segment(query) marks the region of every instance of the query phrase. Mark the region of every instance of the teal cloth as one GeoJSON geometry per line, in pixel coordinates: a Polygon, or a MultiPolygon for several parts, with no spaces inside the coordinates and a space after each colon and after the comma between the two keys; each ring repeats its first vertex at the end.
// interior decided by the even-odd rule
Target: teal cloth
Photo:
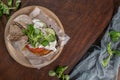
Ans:
{"type": "MultiPolygon", "coordinates": [[[[95,46],[91,48],[94,50],[86,53],[87,54],[85,58],[84,56],[84,59],[78,63],[70,74],[70,79],[73,80],[117,80],[118,75],[118,71],[120,62],[120,56],[115,56],[114,54],[111,58],[109,63],[107,67],[103,67],[102,64],[101,65],[103,59],[107,56],[108,56],[107,49],[106,50],[107,46],[107,45],[110,41],[110,38],[108,34],[111,29],[115,30],[120,32],[120,9],[119,7],[118,11],[112,19],[108,27],[108,28],[105,33],[102,39],[101,40],[101,45],[99,46],[95,46]]],[[[120,50],[120,39],[118,42],[114,43],[112,41],[112,45],[111,45],[113,49],[117,49],[120,50]]]]}

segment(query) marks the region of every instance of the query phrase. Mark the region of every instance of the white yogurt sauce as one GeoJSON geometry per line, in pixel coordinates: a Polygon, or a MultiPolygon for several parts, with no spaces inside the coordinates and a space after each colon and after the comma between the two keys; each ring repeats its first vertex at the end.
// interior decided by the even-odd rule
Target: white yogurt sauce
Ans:
{"type": "Polygon", "coordinates": [[[56,47],[57,41],[55,40],[54,42],[50,42],[49,45],[44,47],[45,46],[39,45],[39,48],[44,48],[48,50],[53,50],[55,52],[56,51],[56,47]]]}
{"type": "Polygon", "coordinates": [[[32,22],[34,23],[34,27],[37,28],[42,28],[46,27],[46,24],[38,19],[33,19],[32,22]]]}

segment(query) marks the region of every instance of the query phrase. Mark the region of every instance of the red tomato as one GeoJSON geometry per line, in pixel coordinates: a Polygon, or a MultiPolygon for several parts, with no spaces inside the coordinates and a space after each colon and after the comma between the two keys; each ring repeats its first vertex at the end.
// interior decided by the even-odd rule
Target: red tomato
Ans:
{"type": "Polygon", "coordinates": [[[30,48],[29,45],[24,46],[30,51],[36,54],[40,55],[44,55],[49,53],[50,51],[51,50],[47,50],[43,48],[30,48]]]}
{"type": "Polygon", "coordinates": [[[30,51],[34,53],[38,53],[42,51],[43,50],[45,49],[41,48],[31,48],[27,45],[26,44],[26,48],[30,50],[30,51]]]}

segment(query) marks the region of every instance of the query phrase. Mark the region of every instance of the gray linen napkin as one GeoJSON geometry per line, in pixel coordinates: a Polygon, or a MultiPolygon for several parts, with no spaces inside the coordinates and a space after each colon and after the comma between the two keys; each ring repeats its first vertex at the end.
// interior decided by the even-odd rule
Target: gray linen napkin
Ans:
{"type": "MultiPolygon", "coordinates": [[[[120,32],[120,6],[117,13],[115,16],[114,16],[109,25],[108,28],[101,41],[101,45],[100,47],[98,46],[91,47],[95,49],[91,52],[85,53],[88,54],[88,53],[90,54],[86,56],[88,57],[86,57],[76,65],[76,66],[70,74],[70,79],[73,80],[117,80],[118,72],[120,61],[120,56],[115,56],[114,54],[111,58],[109,63],[107,67],[103,67],[102,63],[101,65],[103,59],[108,55],[107,49],[107,45],[110,41],[110,38],[108,34],[110,29],[111,30],[112,29],[120,32]]],[[[114,49],[120,50],[120,39],[118,42],[114,43],[112,42],[111,46],[113,50],[114,49]]]]}

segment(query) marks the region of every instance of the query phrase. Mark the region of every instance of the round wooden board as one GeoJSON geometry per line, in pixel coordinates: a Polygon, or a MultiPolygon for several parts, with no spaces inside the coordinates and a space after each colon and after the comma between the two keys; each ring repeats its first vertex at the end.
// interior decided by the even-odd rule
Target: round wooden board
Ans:
{"type": "MultiPolygon", "coordinates": [[[[28,6],[30,7],[26,7],[21,9],[13,14],[9,20],[6,26],[5,31],[5,35],[4,35],[6,46],[8,50],[9,53],[13,59],[22,65],[27,67],[34,68],[28,60],[28,59],[24,57],[20,51],[16,50],[15,49],[11,44],[11,43],[7,38],[7,37],[9,34],[9,25],[12,24],[13,20],[13,19],[22,14],[28,14],[36,7],[38,7],[42,10],[50,17],[55,20],[63,31],[64,31],[63,26],[59,19],[58,18],[53,12],[46,8],[41,6],[28,6]]],[[[51,61],[41,64],[42,68],[43,67],[51,63],[56,59],[57,59],[57,58],[60,54],[63,48],[61,48],[59,52],[57,54],[51,61]]]]}

